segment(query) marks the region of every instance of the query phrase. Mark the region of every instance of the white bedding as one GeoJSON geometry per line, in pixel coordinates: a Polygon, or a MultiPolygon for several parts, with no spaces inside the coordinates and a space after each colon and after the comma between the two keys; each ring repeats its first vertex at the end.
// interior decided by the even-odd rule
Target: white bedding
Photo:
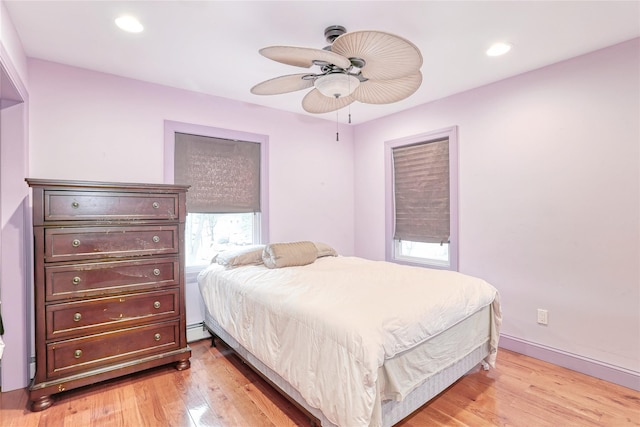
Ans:
{"type": "Polygon", "coordinates": [[[262,265],[229,269],[213,264],[198,276],[200,289],[213,318],[227,331],[266,365],[277,372],[295,388],[311,406],[319,408],[330,421],[339,426],[380,425],[380,399],[377,387],[379,369],[386,360],[432,338],[485,307],[490,306],[492,315],[490,364],[494,364],[500,318],[498,291],[483,280],[449,271],[427,269],[341,256],[321,258],[306,266],[269,269],[262,265]]]}

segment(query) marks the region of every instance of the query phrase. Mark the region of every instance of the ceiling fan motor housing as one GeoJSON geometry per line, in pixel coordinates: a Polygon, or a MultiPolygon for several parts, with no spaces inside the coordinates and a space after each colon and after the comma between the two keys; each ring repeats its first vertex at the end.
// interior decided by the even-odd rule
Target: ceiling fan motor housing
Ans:
{"type": "Polygon", "coordinates": [[[326,28],[324,34],[327,42],[331,44],[335,39],[341,35],[346,33],[346,28],[342,26],[337,25],[333,25],[326,28]]]}

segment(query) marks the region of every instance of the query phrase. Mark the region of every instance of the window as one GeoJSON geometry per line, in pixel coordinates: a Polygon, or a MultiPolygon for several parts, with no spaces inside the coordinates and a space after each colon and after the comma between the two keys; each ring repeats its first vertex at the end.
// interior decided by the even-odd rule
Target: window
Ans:
{"type": "Polygon", "coordinates": [[[233,249],[261,242],[260,233],[260,213],[229,213],[225,214],[205,213],[191,213],[187,215],[185,227],[185,262],[187,267],[198,267],[208,264],[215,255],[224,250],[233,249]]]}
{"type": "Polygon", "coordinates": [[[386,223],[386,259],[395,262],[456,270],[458,266],[457,246],[457,129],[453,127],[385,143],[386,170],[386,204],[387,208],[386,223]]]}
{"type": "Polygon", "coordinates": [[[258,135],[166,121],[165,126],[165,154],[172,158],[165,160],[165,170],[168,176],[173,175],[171,181],[166,176],[165,181],[191,185],[187,195],[187,215],[185,227],[185,254],[187,271],[195,272],[210,263],[211,258],[220,251],[267,241],[267,214],[262,206],[267,206],[266,137],[258,135]]]}

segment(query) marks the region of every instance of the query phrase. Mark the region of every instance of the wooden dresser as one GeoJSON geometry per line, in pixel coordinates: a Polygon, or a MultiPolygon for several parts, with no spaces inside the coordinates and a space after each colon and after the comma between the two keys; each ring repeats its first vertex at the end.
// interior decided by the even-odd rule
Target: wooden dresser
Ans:
{"type": "Polygon", "coordinates": [[[173,362],[178,370],[190,368],[191,349],[187,346],[184,285],[184,239],[186,186],[153,184],[114,183],[26,179],[32,189],[33,203],[35,331],[36,374],[29,388],[32,411],[40,411],[52,405],[52,394],[173,362]]]}

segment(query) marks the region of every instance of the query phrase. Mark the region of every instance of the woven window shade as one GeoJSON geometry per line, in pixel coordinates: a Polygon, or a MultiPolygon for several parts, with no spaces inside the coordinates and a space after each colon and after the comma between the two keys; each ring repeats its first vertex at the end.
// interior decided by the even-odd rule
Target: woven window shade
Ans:
{"type": "Polygon", "coordinates": [[[448,138],[406,146],[393,148],[395,212],[395,230],[394,239],[430,243],[445,243],[449,241],[450,231],[449,144],[448,138]]]}
{"type": "Polygon", "coordinates": [[[210,137],[175,133],[174,179],[176,184],[192,185],[187,193],[187,211],[193,213],[244,213],[260,211],[260,144],[251,142],[234,141],[210,137]]]}

